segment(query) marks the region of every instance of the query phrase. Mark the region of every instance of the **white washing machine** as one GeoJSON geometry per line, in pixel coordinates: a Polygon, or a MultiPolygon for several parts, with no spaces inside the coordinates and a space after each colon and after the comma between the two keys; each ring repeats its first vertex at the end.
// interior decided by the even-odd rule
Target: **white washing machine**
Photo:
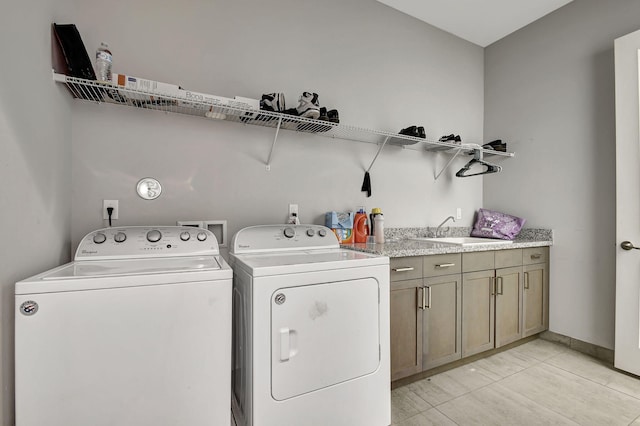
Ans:
{"type": "Polygon", "coordinates": [[[15,377],[17,426],[206,426],[230,424],[231,313],[232,271],[219,254],[216,237],[207,230],[188,227],[126,227],[102,229],[88,234],[81,242],[72,262],[17,283],[15,287],[15,377]]]}
{"type": "Polygon", "coordinates": [[[390,425],[389,284],[389,257],[341,249],[337,239],[330,229],[313,225],[267,225],[242,229],[233,237],[230,261],[234,270],[234,329],[232,387],[232,404],[237,425],[269,426],[343,425],[356,426],[390,425]]]}

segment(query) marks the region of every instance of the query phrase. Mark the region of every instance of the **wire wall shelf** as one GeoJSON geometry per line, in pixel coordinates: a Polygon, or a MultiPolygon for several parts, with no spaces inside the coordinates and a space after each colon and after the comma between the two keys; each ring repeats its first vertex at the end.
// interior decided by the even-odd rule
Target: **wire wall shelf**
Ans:
{"type": "Polygon", "coordinates": [[[63,75],[53,72],[53,79],[66,85],[75,98],[92,102],[116,104],[132,107],[207,118],[213,120],[222,120],[277,129],[267,164],[267,169],[270,169],[271,159],[280,129],[318,135],[323,137],[355,141],[381,145],[394,145],[414,150],[439,151],[456,155],[462,152],[470,153],[479,150],[486,154],[513,157],[513,153],[484,149],[475,144],[463,144],[451,142],[444,142],[358,127],[326,121],[305,118],[271,111],[257,110],[222,104],[207,99],[197,100],[151,91],[128,88],[117,85],[63,75]]]}

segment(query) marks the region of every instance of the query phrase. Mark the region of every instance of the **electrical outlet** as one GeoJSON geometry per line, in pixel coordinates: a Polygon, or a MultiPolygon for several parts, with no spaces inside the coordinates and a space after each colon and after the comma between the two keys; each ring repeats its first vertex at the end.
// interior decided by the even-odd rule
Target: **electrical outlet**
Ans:
{"type": "Polygon", "coordinates": [[[458,220],[462,219],[462,210],[461,208],[457,208],[456,211],[456,219],[458,220]]]}
{"type": "Polygon", "coordinates": [[[295,214],[297,217],[298,215],[298,205],[296,204],[289,204],[289,217],[290,217],[295,214]]]}
{"type": "Polygon", "coordinates": [[[109,215],[107,209],[107,208],[112,207],[113,211],[111,217],[112,220],[117,220],[119,215],[118,200],[103,200],[103,219],[107,220],[109,219],[109,215]]]}
{"type": "Polygon", "coordinates": [[[289,204],[289,214],[287,219],[287,223],[296,225],[301,223],[300,222],[298,208],[298,204],[289,204]]]}

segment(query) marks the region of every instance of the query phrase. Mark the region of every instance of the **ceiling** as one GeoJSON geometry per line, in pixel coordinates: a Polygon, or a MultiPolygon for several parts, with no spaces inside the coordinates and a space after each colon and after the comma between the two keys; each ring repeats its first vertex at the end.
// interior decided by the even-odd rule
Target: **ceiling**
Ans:
{"type": "Polygon", "coordinates": [[[434,26],[480,46],[485,47],[557,9],[571,2],[573,0],[376,0],[382,3],[434,26]]]}

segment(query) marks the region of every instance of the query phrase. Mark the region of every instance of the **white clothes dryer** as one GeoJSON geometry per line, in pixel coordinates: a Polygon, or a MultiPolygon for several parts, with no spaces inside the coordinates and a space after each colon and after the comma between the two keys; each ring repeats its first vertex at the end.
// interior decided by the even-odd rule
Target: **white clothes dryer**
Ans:
{"type": "Polygon", "coordinates": [[[215,235],[206,230],[188,227],[114,227],[91,232],[81,242],[72,262],[17,283],[15,287],[15,377],[17,426],[129,426],[230,425],[231,312],[232,270],[220,255],[215,235]]]}
{"type": "Polygon", "coordinates": [[[234,329],[232,387],[232,405],[236,422],[241,426],[326,425],[371,426],[390,425],[389,279],[389,258],[343,249],[332,231],[322,226],[310,225],[266,225],[242,229],[233,237],[230,260],[234,271],[234,329]]]}

